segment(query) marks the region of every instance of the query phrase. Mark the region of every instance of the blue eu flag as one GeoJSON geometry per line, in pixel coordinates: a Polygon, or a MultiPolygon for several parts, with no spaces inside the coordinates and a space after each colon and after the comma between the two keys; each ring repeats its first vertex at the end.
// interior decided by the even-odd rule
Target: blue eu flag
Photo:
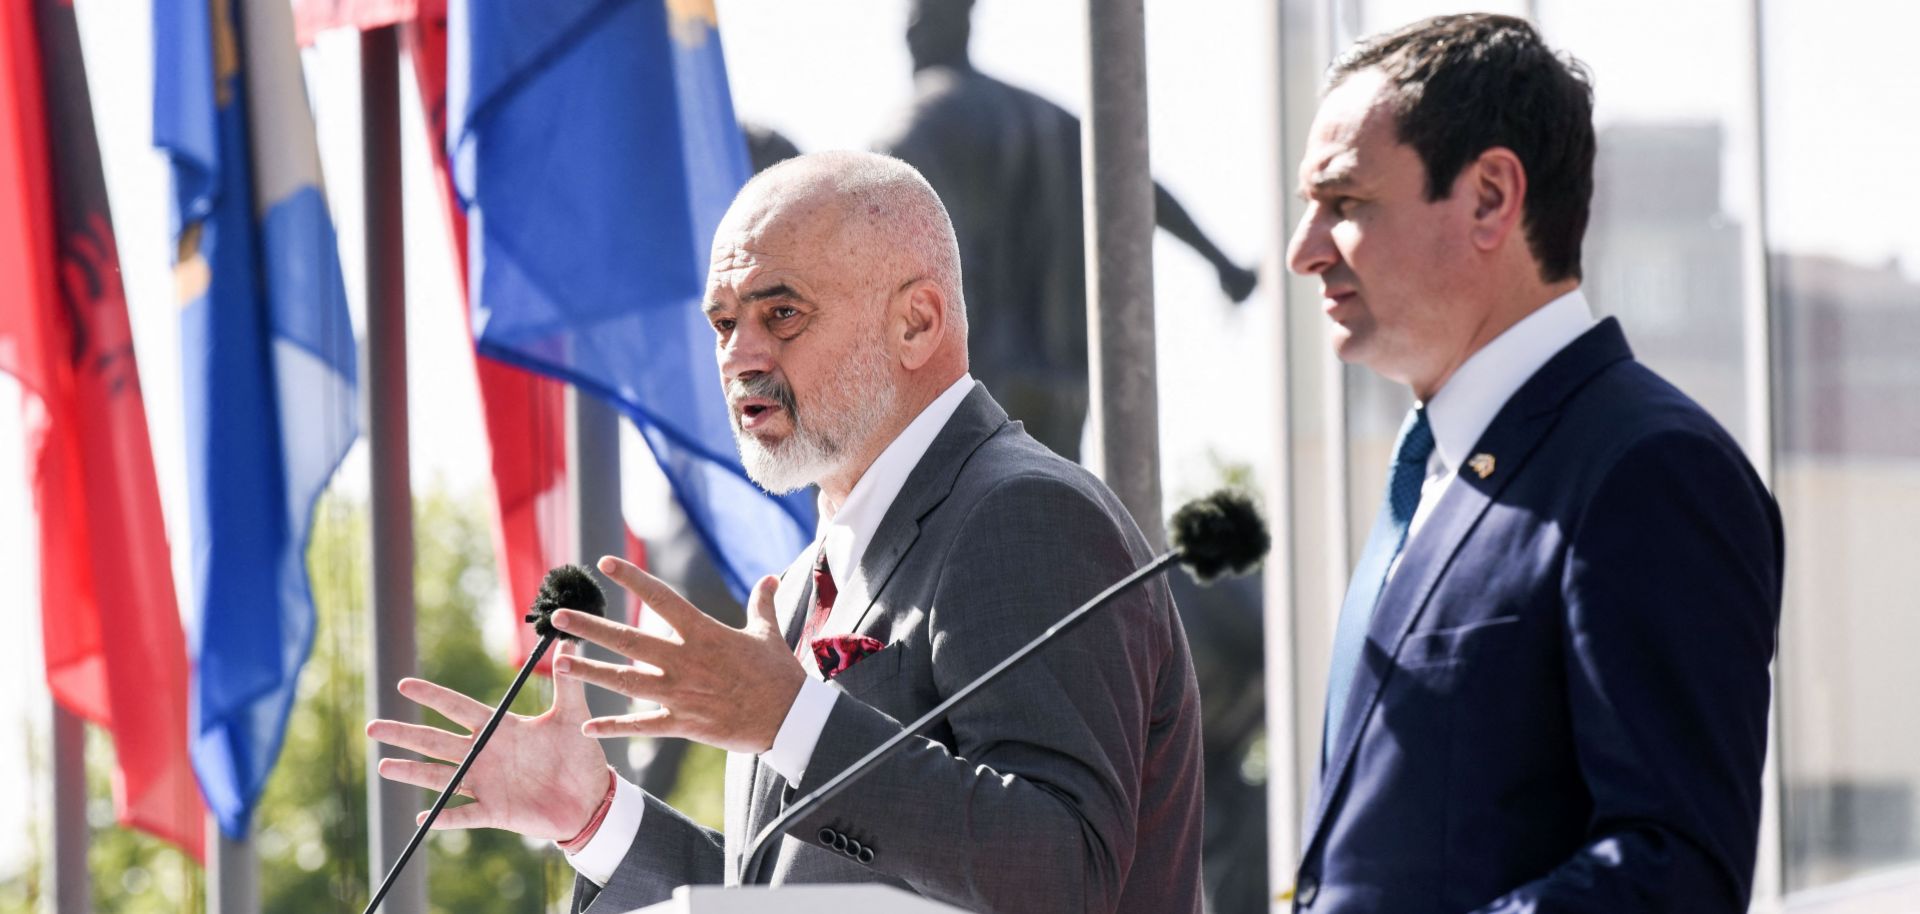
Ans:
{"type": "Polygon", "coordinates": [[[750,173],[743,138],[734,117],[711,3],[698,0],[468,0],[450,9],[449,140],[455,183],[470,218],[471,305],[479,352],[560,378],[612,403],[635,423],[737,597],[744,599],[756,578],[784,567],[810,540],[814,508],[802,494],[774,499],[749,482],[739,462],[713,356],[713,333],[699,310],[712,236],[730,201],[750,173]]]}
{"type": "Polygon", "coordinates": [[[206,800],[226,836],[241,838],[281,747],[298,675],[312,644],[315,615],[304,558],[313,504],[357,434],[354,345],[330,218],[322,192],[317,151],[287,0],[154,0],[154,143],[169,157],[173,186],[176,284],[182,313],[182,357],[194,596],[191,757],[206,800]]]}

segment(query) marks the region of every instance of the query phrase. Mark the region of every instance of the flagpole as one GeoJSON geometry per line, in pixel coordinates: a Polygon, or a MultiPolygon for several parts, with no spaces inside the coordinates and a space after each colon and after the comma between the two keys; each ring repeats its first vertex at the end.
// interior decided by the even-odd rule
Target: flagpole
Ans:
{"type": "Polygon", "coordinates": [[[1088,295],[1091,444],[1086,463],[1117,493],[1156,550],[1163,548],[1152,261],[1155,206],[1148,162],[1148,130],[1143,0],[1087,0],[1089,106],[1082,130],[1088,295]]]}
{"type": "MultiPolygon", "coordinates": [[[[594,568],[600,555],[626,556],[626,530],[621,501],[619,416],[612,406],[570,384],[566,389],[567,483],[582,564],[590,567],[603,589],[615,597],[607,616],[624,622],[618,610],[625,605],[624,592],[594,568]]],[[[616,692],[588,688],[588,705],[595,717],[630,713],[630,701],[616,692]]],[[[631,781],[635,777],[626,742],[622,740],[610,761],[616,771],[631,781]]],[[[627,660],[597,645],[585,644],[586,656],[618,664],[627,660]]]]}
{"type": "Polygon", "coordinates": [[[237,841],[230,839],[221,831],[216,817],[209,815],[206,824],[207,855],[210,862],[206,878],[206,910],[218,914],[257,914],[260,908],[258,869],[258,858],[250,838],[237,841]]]}
{"type": "MultiPolygon", "coordinates": [[[[397,693],[398,680],[417,674],[413,562],[414,558],[407,402],[406,315],[399,135],[399,46],[396,26],[387,26],[360,32],[360,49],[366,261],[366,340],[362,392],[369,457],[371,530],[369,710],[371,717],[417,723],[417,710],[397,693]]],[[[383,874],[410,838],[421,800],[418,789],[377,777],[376,768],[381,757],[408,755],[369,739],[368,797],[370,874],[383,874]]],[[[381,907],[389,914],[419,914],[426,910],[426,860],[421,860],[401,874],[381,907]]]]}
{"type": "Polygon", "coordinates": [[[87,914],[91,911],[88,857],[90,841],[86,811],[86,778],[84,758],[84,722],[50,698],[52,710],[52,782],[53,786],[52,857],[54,910],[58,914],[87,914]]]}

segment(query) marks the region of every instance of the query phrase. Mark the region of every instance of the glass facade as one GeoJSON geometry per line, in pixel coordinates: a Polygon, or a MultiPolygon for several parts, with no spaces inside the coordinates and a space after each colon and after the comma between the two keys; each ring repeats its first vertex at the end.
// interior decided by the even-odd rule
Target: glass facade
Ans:
{"type": "MultiPolygon", "coordinates": [[[[1584,250],[1585,290],[1598,315],[1619,317],[1638,356],[1705,406],[1740,440],[1774,489],[1787,527],[1787,580],[1775,681],[1775,741],[1754,909],[1862,913],[1920,906],[1920,718],[1911,711],[1920,671],[1909,655],[1920,642],[1920,218],[1919,68],[1901,42],[1920,29],[1920,6],[1861,0],[1613,0],[1550,0],[1466,5],[1438,0],[1282,0],[1278,17],[1282,111],[1278,168],[1290,187],[1326,60],[1354,38],[1430,15],[1476,8],[1529,16],[1551,43],[1583,61],[1595,76],[1596,195],[1584,250]]],[[[1283,481],[1292,584],[1284,593],[1291,654],[1295,804],[1311,796],[1328,642],[1345,576],[1377,507],[1393,436],[1412,398],[1404,389],[1328,358],[1311,287],[1294,281],[1282,352],[1289,364],[1283,481]]]]}
{"type": "Polygon", "coordinates": [[[1775,331],[1776,492],[1788,524],[1787,604],[1777,687],[1786,884],[1790,892],[1920,860],[1920,724],[1911,697],[1920,693],[1920,671],[1909,652],[1920,640],[1920,242],[1911,217],[1920,200],[1920,141],[1910,119],[1886,113],[1920,110],[1920,70],[1895,34],[1920,23],[1912,6],[1853,0],[1813,4],[1766,2],[1762,24],[1769,296],[1775,331]]]}

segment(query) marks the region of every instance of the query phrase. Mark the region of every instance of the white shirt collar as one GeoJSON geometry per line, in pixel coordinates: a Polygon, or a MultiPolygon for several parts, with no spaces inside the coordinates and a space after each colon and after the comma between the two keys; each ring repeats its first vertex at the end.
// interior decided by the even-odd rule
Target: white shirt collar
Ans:
{"type": "Polygon", "coordinates": [[[824,545],[831,574],[842,597],[835,603],[864,603],[864,583],[859,573],[861,561],[878,528],[907,479],[975,385],[970,374],[965,374],[933,401],[889,444],[859,479],[838,512],[829,519],[822,500],[817,542],[824,545]],[[852,599],[845,598],[850,590],[856,591],[852,599]]]}
{"type": "Polygon", "coordinates": [[[1531,313],[1473,354],[1425,405],[1436,446],[1434,457],[1443,464],[1445,473],[1457,470],[1506,402],[1553,356],[1596,324],[1582,291],[1577,287],[1531,313]]]}

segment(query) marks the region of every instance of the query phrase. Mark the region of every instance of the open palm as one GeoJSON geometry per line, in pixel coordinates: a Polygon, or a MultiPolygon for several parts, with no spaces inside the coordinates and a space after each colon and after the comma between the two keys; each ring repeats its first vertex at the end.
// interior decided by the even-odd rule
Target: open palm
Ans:
{"type": "MultiPolygon", "coordinates": [[[[582,734],[581,725],[591,717],[580,682],[556,677],[554,704],[537,717],[507,713],[456,792],[476,802],[443,810],[434,829],[501,828],[534,838],[565,840],[580,832],[605,794],[611,776],[599,741],[582,734]]],[[[443,715],[468,732],[462,734],[434,727],[377,719],[366,727],[370,739],[457,765],[493,711],[483,703],[423,679],[404,679],[397,686],[403,696],[443,715]]],[[[443,790],[455,770],[452,764],[389,758],[378,763],[380,777],[433,790],[443,790]]],[[[576,649],[564,641],[559,650],[563,655],[576,649]]]]}

